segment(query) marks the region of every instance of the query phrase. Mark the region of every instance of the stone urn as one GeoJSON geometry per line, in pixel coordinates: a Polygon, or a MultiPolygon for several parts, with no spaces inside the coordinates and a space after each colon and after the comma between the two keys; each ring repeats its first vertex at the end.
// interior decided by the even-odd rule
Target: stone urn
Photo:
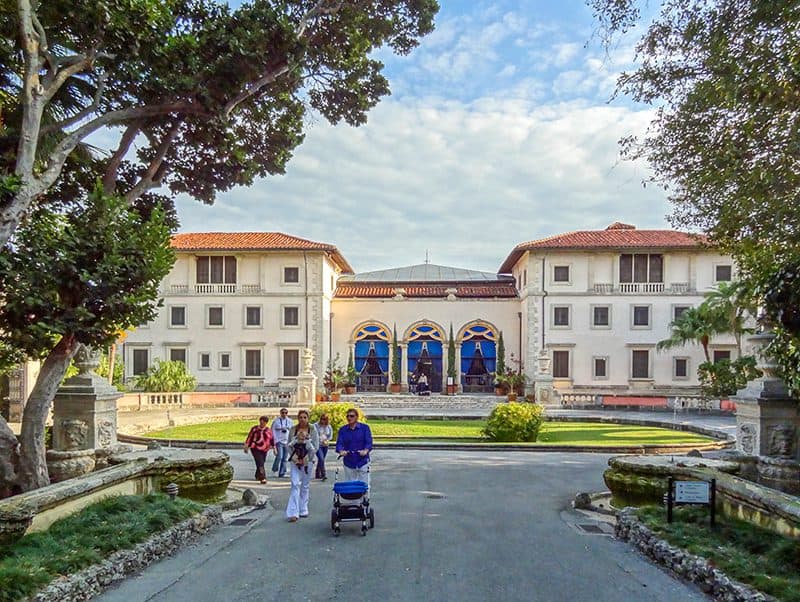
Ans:
{"type": "Polygon", "coordinates": [[[0,512],[0,547],[12,544],[21,538],[26,532],[32,523],[35,513],[35,509],[28,504],[22,503],[18,503],[3,508],[0,512]]]}
{"type": "Polygon", "coordinates": [[[96,462],[94,449],[83,449],[86,440],[88,429],[88,424],[81,420],[62,420],[60,426],[63,432],[65,449],[59,450],[55,449],[47,450],[46,455],[48,472],[51,482],[55,483],[86,474],[94,470],[96,462]]]}

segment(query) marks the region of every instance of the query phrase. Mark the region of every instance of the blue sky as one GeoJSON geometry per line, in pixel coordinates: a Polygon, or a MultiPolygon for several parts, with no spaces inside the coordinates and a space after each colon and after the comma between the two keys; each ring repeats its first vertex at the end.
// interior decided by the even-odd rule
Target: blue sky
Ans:
{"type": "Polygon", "coordinates": [[[619,161],[619,137],[645,132],[652,110],[623,98],[609,102],[618,73],[632,64],[634,39],[622,40],[608,53],[596,37],[592,14],[582,1],[440,0],[442,7],[436,21],[436,31],[406,58],[379,51],[394,93],[372,111],[365,127],[331,126],[318,116],[310,115],[306,140],[297,150],[285,174],[222,194],[211,208],[188,199],[178,199],[181,231],[278,231],[338,245],[357,272],[420,263],[428,252],[432,263],[495,271],[516,243],[571,230],[602,228],[617,220],[644,228],[664,228],[669,207],[662,190],[641,183],[649,174],[644,164],[619,161]]]}

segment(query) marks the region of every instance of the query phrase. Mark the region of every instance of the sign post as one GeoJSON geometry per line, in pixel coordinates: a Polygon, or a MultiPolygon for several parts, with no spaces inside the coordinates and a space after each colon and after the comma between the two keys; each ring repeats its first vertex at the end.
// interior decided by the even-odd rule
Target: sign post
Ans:
{"type": "Polygon", "coordinates": [[[672,523],[673,513],[673,506],[678,504],[693,505],[703,505],[710,506],[710,525],[715,526],[716,479],[709,481],[677,481],[672,477],[668,477],[667,506],[667,519],[668,523],[672,523]]]}

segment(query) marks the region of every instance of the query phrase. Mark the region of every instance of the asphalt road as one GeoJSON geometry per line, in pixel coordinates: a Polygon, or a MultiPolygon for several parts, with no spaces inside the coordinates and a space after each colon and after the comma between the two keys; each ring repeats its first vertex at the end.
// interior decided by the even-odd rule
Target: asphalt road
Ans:
{"type": "MultiPolygon", "coordinates": [[[[257,510],[240,518],[255,520],[246,526],[223,526],[191,547],[135,576],[98,598],[105,601],[158,600],[178,601],[327,600],[368,601],[416,600],[635,601],[687,601],[708,599],[695,588],[677,581],[625,545],[604,534],[589,534],[578,525],[592,524],[592,519],[569,508],[575,492],[603,490],[602,474],[608,456],[595,454],[386,451],[374,454],[372,482],[376,527],[363,538],[355,523],[345,524],[338,539],[330,531],[331,481],[312,483],[311,517],[294,524],[286,522],[283,511],[288,495],[288,479],[275,479],[258,491],[270,493],[274,509],[257,510]]],[[[237,479],[251,479],[252,460],[239,453],[232,455],[237,479]]]]}

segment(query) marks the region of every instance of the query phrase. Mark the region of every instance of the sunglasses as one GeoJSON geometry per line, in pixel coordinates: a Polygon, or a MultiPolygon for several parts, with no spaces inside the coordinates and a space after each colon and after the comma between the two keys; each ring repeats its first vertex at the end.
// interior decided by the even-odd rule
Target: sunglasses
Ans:
{"type": "Polygon", "coordinates": [[[357,417],[357,415],[355,414],[348,414],[345,416],[349,418],[352,417],[357,417]]]}

